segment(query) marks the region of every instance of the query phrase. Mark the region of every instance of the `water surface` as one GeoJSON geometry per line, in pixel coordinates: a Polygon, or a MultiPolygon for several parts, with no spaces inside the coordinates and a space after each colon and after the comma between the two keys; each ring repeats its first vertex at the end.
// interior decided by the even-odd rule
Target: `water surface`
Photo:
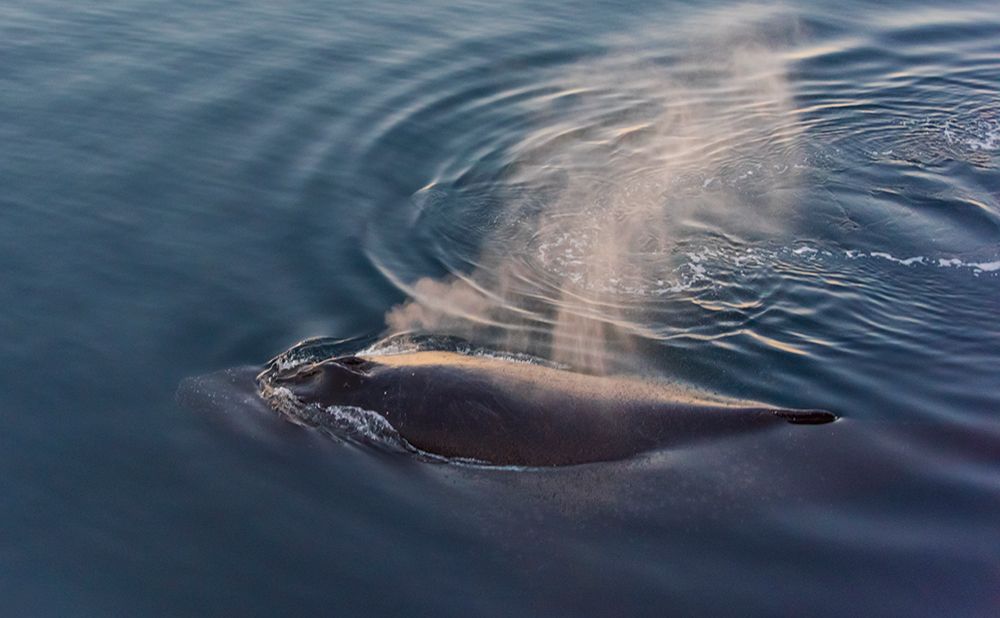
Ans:
{"type": "Polygon", "coordinates": [[[370,3],[136,2],[93,6],[45,0],[0,8],[0,244],[4,405],[0,420],[0,590],[11,614],[406,613],[423,615],[766,614],[995,615],[1000,609],[1000,325],[1000,19],[994,3],[688,3],[370,3]],[[173,401],[180,379],[233,366],[258,365],[307,336],[370,339],[408,329],[462,337],[493,349],[530,354],[585,370],[676,381],[721,395],[837,411],[846,420],[808,432],[777,432],[651,454],[625,462],[549,470],[506,470],[425,463],[347,442],[286,436],[259,441],[241,439],[173,401]]]}

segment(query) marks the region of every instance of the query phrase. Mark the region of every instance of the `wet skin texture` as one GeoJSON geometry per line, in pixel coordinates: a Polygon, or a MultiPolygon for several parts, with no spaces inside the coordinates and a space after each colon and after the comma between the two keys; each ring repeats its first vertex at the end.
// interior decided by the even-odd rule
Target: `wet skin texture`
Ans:
{"type": "Polygon", "coordinates": [[[529,364],[443,352],[420,352],[370,358],[346,356],[308,364],[272,378],[272,386],[288,388],[303,404],[354,406],[380,413],[412,445],[428,453],[479,460],[493,464],[540,466],[566,465],[626,458],[647,450],[793,423],[818,424],[834,421],[837,416],[824,410],[783,409],[756,403],[711,401],[660,384],[625,378],[598,377],[529,364]]]}

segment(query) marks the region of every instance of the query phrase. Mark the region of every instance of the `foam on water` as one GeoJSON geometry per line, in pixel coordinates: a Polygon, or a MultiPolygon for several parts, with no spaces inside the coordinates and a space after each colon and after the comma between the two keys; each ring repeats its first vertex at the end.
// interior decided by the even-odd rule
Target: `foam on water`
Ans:
{"type": "Polygon", "coordinates": [[[989,151],[1000,150],[1000,119],[994,115],[992,117],[986,116],[975,118],[965,122],[955,121],[948,121],[942,130],[942,134],[949,145],[964,147],[973,151],[989,151]]]}
{"type": "Polygon", "coordinates": [[[966,261],[956,257],[939,257],[935,258],[924,256],[915,256],[903,258],[881,251],[866,252],[854,250],[845,250],[844,255],[850,259],[879,259],[907,266],[918,265],[941,268],[961,268],[970,269],[975,276],[1000,270],[1000,260],[986,261],[966,261]]]}
{"type": "Polygon", "coordinates": [[[354,440],[378,445],[402,452],[413,452],[417,450],[404,439],[392,426],[385,417],[376,412],[353,406],[331,406],[323,407],[310,405],[303,408],[303,413],[313,412],[310,416],[317,426],[332,432],[339,437],[348,437],[354,440]]]}
{"type": "Polygon", "coordinates": [[[924,118],[903,118],[896,121],[893,126],[895,130],[883,132],[876,130],[870,137],[876,140],[867,154],[872,158],[889,160],[901,158],[925,162],[932,162],[943,159],[962,160],[978,166],[987,166],[991,164],[990,157],[1000,150],[1000,119],[995,111],[989,109],[948,115],[936,110],[924,118]]]}
{"type": "Polygon", "coordinates": [[[764,268],[795,260],[812,264],[825,260],[824,270],[835,272],[849,267],[845,264],[837,264],[838,255],[851,260],[874,260],[907,267],[920,266],[931,268],[958,268],[970,270],[974,276],[1000,271],[1000,260],[964,259],[952,256],[898,256],[882,250],[832,249],[809,245],[788,246],[776,248],[753,246],[740,247],[724,246],[706,246],[693,250],[643,256],[647,263],[656,263],[656,268],[646,267],[646,273],[655,273],[655,279],[638,279],[625,272],[617,272],[606,278],[590,280],[584,262],[576,256],[587,243],[584,239],[558,239],[554,242],[539,246],[537,252],[539,266],[545,271],[562,278],[585,290],[602,294],[613,294],[620,297],[658,297],[687,291],[702,285],[713,285],[716,272],[721,268],[735,269],[737,273],[747,274],[748,267],[764,268]]]}
{"type": "Polygon", "coordinates": [[[392,426],[387,419],[377,412],[354,406],[322,406],[314,404],[303,404],[288,388],[271,385],[270,375],[265,372],[259,382],[261,397],[279,414],[292,423],[323,430],[335,438],[366,444],[391,451],[415,453],[419,450],[409,444],[392,426]]]}

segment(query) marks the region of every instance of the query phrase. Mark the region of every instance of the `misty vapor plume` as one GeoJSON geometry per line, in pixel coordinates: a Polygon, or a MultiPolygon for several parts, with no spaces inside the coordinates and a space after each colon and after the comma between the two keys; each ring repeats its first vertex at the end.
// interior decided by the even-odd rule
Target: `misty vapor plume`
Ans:
{"type": "MultiPolygon", "coordinates": [[[[531,112],[542,120],[510,149],[505,184],[518,189],[505,199],[471,272],[457,272],[442,280],[425,278],[405,287],[412,299],[388,312],[385,323],[392,332],[415,331],[459,336],[512,351],[532,353],[581,370],[602,374],[615,369],[612,359],[627,351],[635,336],[648,336],[641,316],[654,300],[684,292],[685,280],[670,261],[679,244],[707,231],[728,235],[765,234],[778,228],[796,182],[799,128],[781,49],[799,34],[797,23],[775,11],[757,11],[756,21],[735,10],[742,20],[709,14],[692,20],[689,39],[634,52],[615,53],[563,70],[554,77],[556,94],[532,102],[531,112]]],[[[693,263],[681,274],[710,278],[693,263]]]]}

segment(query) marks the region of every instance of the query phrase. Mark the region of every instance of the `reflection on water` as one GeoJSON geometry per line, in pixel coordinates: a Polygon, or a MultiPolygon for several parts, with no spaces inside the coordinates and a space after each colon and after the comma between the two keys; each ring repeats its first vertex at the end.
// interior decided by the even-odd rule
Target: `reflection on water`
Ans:
{"type": "MultiPolygon", "coordinates": [[[[437,3],[338,5],[302,0],[272,6],[239,0],[214,6],[151,2],[97,7],[47,0],[0,8],[0,170],[5,180],[0,217],[6,410],[0,417],[4,499],[0,517],[0,590],[14,614],[268,612],[527,614],[758,613],[843,614],[862,606],[887,615],[996,614],[999,485],[1000,337],[1000,22],[993,4],[749,3],[437,3]],[[847,419],[807,435],[768,435],[660,452],[622,463],[528,472],[428,464],[327,438],[264,429],[244,439],[174,404],[174,389],[184,376],[262,362],[307,336],[331,336],[362,348],[383,334],[408,331],[460,336],[478,346],[536,355],[584,370],[674,380],[731,397],[834,409],[847,419]]],[[[247,383],[218,383],[207,407],[254,423],[247,383]]]]}

